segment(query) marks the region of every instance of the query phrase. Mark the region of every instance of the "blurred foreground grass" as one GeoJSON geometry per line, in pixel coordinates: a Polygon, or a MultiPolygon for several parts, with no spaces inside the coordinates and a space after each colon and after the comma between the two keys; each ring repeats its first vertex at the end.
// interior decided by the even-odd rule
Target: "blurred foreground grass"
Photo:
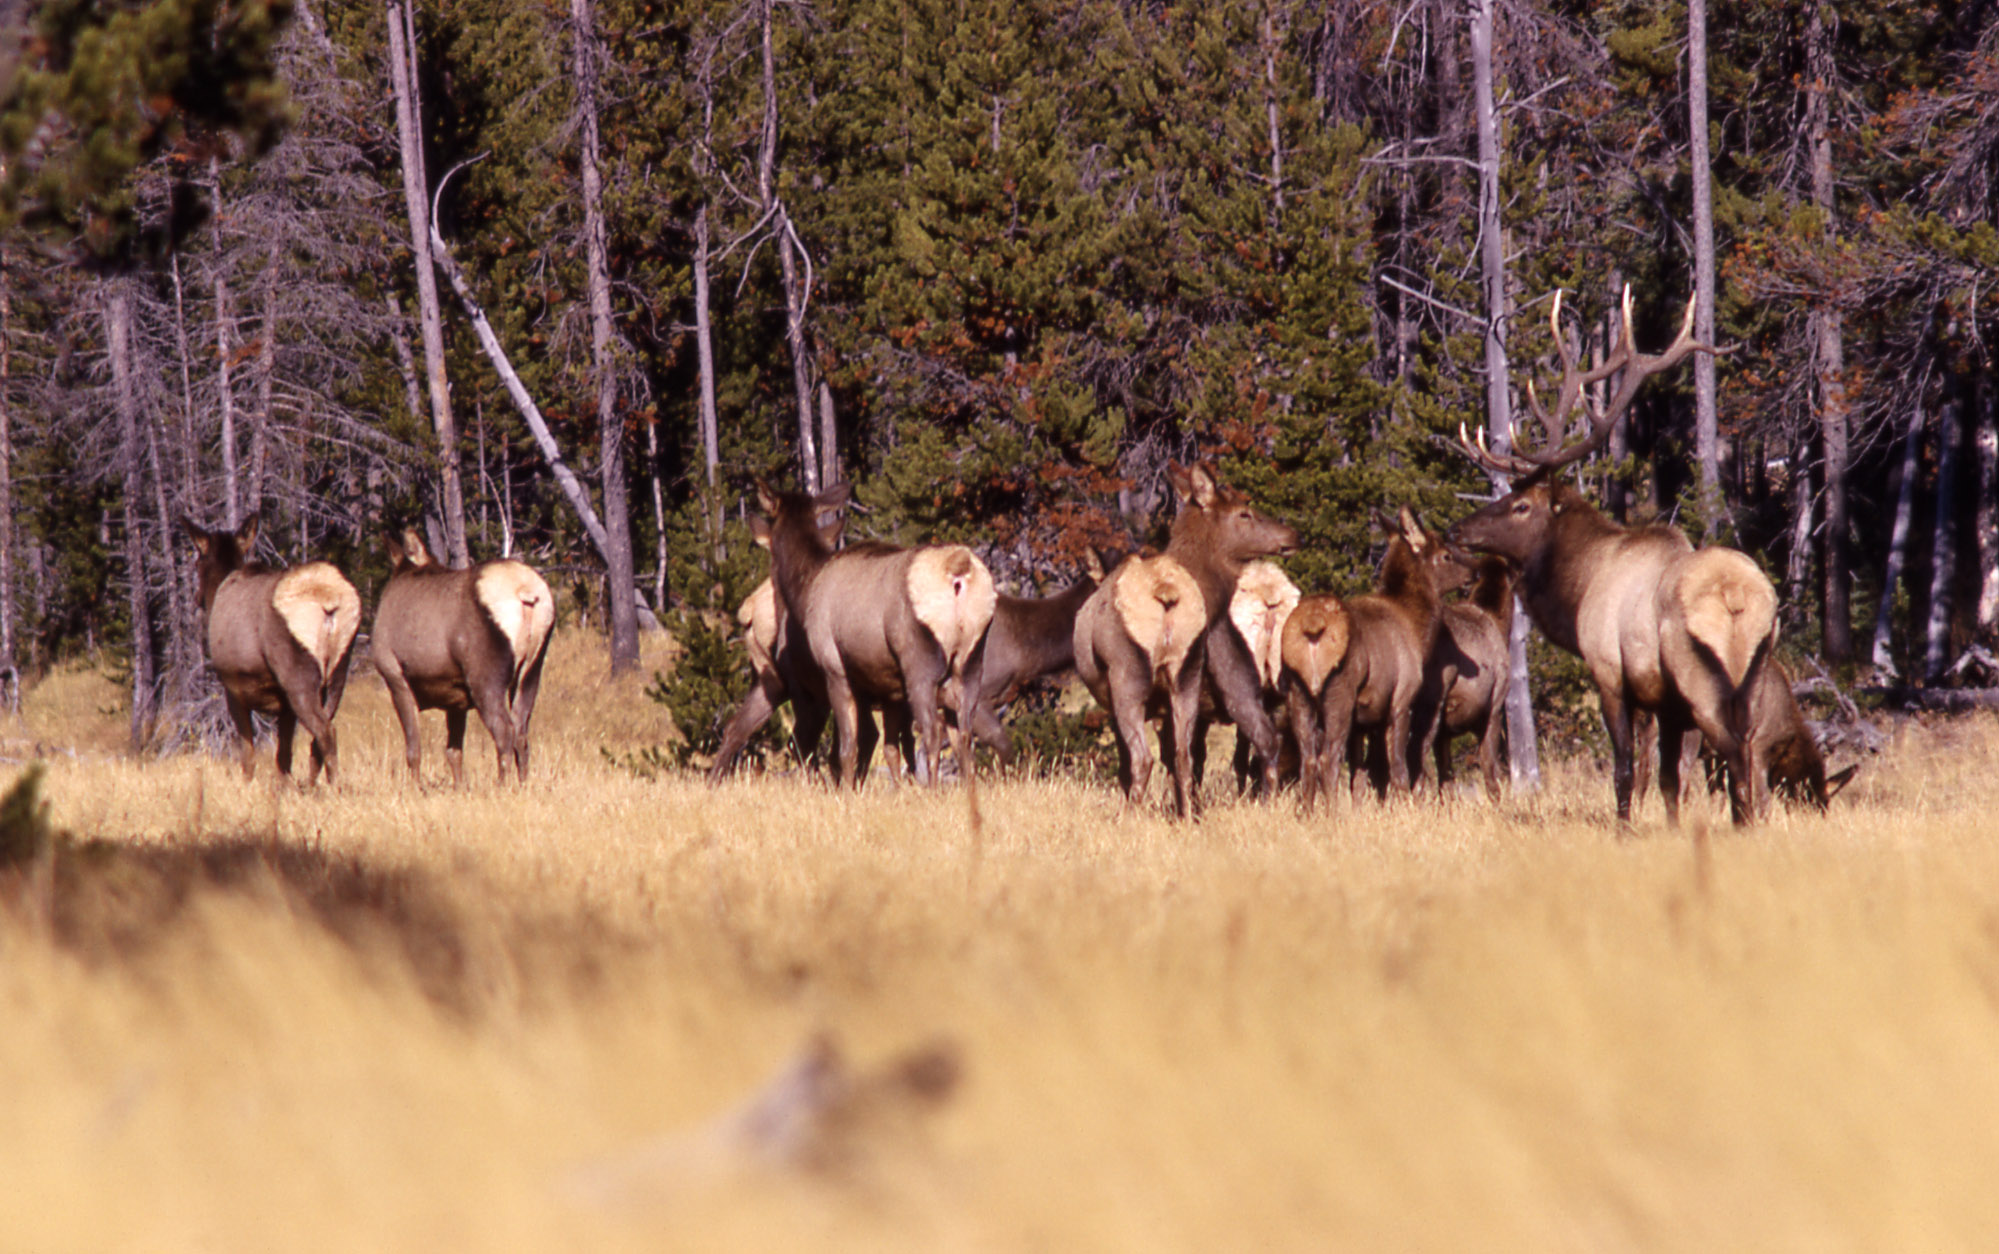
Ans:
{"type": "MultiPolygon", "coordinates": [[[[1608,779],[1578,765],[1532,800],[1340,809],[1328,818],[1222,801],[1195,827],[1123,810],[1109,790],[1063,782],[987,784],[983,838],[973,839],[960,793],[874,786],[854,797],[791,779],[641,782],[602,756],[663,739],[657,709],[572,642],[550,671],[527,788],[495,788],[489,741],[471,732],[466,793],[412,787],[380,685],[359,676],[342,717],[343,785],[305,793],[197,756],[142,764],[117,757],[115,693],[80,672],[0,734],[7,757],[47,756],[43,790],[60,848],[0,874],[0,1248],[28,1250],[1075,1249],[1976,1249],[1999,1227],[1986,1169],[1999,1150],[1999,721],[1981,719],[1906,731],[1824,818],[1793,813],[1739,835],[1704,801],[1689,832],[1666,832],[1653,799],[1630,837],[1612,832],[1608,779]],[[951,1049],[963,1081],[937,1109],[871,1124],[833,1168],[747,1151],[726,1120],[822,1034],[863,1068],[929,1042],[951,1049]]],[[[431,715],[427,776],[442,778],[441,731],[431,715]]]]}

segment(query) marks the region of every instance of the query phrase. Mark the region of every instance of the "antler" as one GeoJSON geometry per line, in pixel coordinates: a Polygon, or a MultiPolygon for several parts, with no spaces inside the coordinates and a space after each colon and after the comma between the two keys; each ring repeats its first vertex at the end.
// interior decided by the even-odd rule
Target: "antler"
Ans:
{"type": "Polygon", "coordinates": [[[1675,340],[1659,354],[1641,354],[1635,347],[1631,287],[1627,284],[1622,292],[1620,333],[1617,342],[1602,364],[1583,372],[1561,326],[1562,293],[1557,292],[1550,311],[1550,327],[1564,369],[1552,413],[1543,407],[1531,379],[1526,387],[1528,406],[1545,432],[1540,451],[1500,454],[1488,449],[1481,434],[1476,447],[1460,433],[1461,451],[1486,470],[1512,476],[1555,469],[1592,455],[1606,443],[1618,417],[1628,408],[1646,379],[1670,369],[1692,352],[1717,353],[1716,347],[1693,339],[1695,303],[1690,299],[1675,340]],[[1615,394],[1600,408],[1588,399],[1588,388],[1614,375],[1620,376],[1615,394]],[[1588,434],[1571,444],[1574,413],[1580,408],[1587,420],[1588,434]]]}

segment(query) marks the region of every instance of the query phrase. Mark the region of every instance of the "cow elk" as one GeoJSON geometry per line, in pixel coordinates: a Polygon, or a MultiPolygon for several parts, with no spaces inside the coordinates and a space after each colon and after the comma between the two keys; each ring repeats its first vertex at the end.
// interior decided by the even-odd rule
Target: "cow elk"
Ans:
{"type": "MultiPolygon", "coordinates": [[[[1187,818],[1195,808],[1192,742],[1206,672],[1206,641],[1224,619],[1239,576],[1250,561],[1292,551],[1298,533],[1254,509],[1242,493],[1220,482],[1208,465],[1186,467],[1168,466],[1168,477],[1180,502],[1166,552],[1128,558],[1087,601],[1075,620],[1074,645],[1076,671],[1098,701],[1112,712],[1117,731],[1120,782],[1130,802],[1147,790],[1153,758],[1145,736],[1148,716],[1163,713],[1162,747],[1170,758],[1176,815],[1187,818]]],[[[1259,751],[1274,782],[1276,743],[1252,670],[1247,673],[1249,701],[1229,711],[1239,727],[1258,729],[1259,751]]]]}
{"type": "Polygon", "coordinates": [[[998,596],[982,654],[983,696],[974,706],[972,734],[1010,765],[1014,757],[1012,743],[997,715],[1029,685],[1074,668],[1074,625],[1080,611],[1104,578],[1101,565],[1093,562],[1093,571],[1077,577],[1065,590],[1047,597],[998,596]]]}
{"type": "Polygon", "coordinates": [[[1595,684],[1612,744],[1618,820],[1629,822],[1634,778],[1634,714],[1649,710],[1659,718],[1660,781],[1669,824],[1679,821],[1681,742],[1696,728],[1729,766],[1731,812],[1737,824],[1753,821],[1761,803],[1763,768],[1750,729],[1749,696],[1772,642],[1778,602],[1770,582],[1747,556],[1728,548],[1695,549],[1679,531],[1665,524],[1625,527],[1597,512],[1580,491],[1556,478],[1560,470],[1600,449],[1645,380],[1698,351],[1715,351],[1692,338],[1692,303],[1671,346],[1657,355],[1640,354],[1634,346],[1630,291],[1626,288],[1619,342],[1600,365],[1583,372],[1562,328],[1559,296],[1549,316],[1564,370],[1553,412],[1543,408],[1531,385],[1526,395],[1546,437],[1539,452],[1501,455],[1461,435],[1460,445],[1469,456],[1495,475],[1518,476],[1510,492],[1455,525],[1451,536],[1460,544],[1507,558],[1521,570],[1519,594],[1532,621],[1559,647],[1582,656],[1595,684]],[[1588,401],[1589,390],[1614,376],[1619,382],[1601,406],[1588,401]],[[1573,440],[1570,427],[1580,408],[1589,429],[1573,440]]]}
{"type": "MultiPolygon", "coordinates": [[[[1220,668],[1213,665],[1218,646],[1238,648],[1256,682],[1261,704],[1279,740],[1275,774],[1279,779],[1296,770],[1295,741],[1283,717],[1281,642],[1284,624],[1302,596],[1299,589],[1274,563],[1258,560],[1245,567],[1230,602],[1228,614],[1233,632],[1210,637],[1210,696],[1225,709],[1215,672],[1227,673],[1227,664],[1220,668]]],[[[1267,795],[1275,780],[1257,764],[1253,735],[1238,726],[1234,768],[1239,792],[1260,784],[1267,795]]],[[[1197,749],[1202,740],[1197,732],[1197,749]]]]}
{"type": "Polygon", "coordinates": [[[461,571],[438,564],[414,529],[387,543],[394,570],[380,597],[372,638],[374,662],[388,689],[406,740],[406,760],[413,776],[422,779],[418,711],[438,708],[446,712],[446,759],[455,785],[464,786],[463,747],[469,711],[476,709],[493,740],[503,782],[511,763],[518,781],[526,780],[529,761],[529,729],[555,613],[550,589],[540,575],[518,559],[498,558],[461,571]]]}
{"type": "MultiPolygon", "coordinates": [[[[989,571],[969,548],[953,545],[905,549],[869,541],[836,550],[821,519],[846,507],[850,489],[841,484],[817,496],[758,488],[764,517],[751,520],[754,532],[771,549],[777,594],[802,623],[810,655],[822,676],[840,740],[840,782],[857,786],[860,775],[859,727],[865,707],[906,703],[921,745],[916,764],[919,781],[936,782],[944,732],[939,693],[947,680],[976,695],[982,692],[980,648],[994,612],[996,593],[989,571]]],[[[957,758],[967,772],[972,765],[962,729],[958,732],[957,758]]]]}
{"type": "Polygon", "coordinates": [[[255,760],[253,711],[275,716],[277,735],[276,764],[281,774],[290,775],[295,728],[302,723],[313,740],[307,782],[315,782],[323,765],[329,784],[337,782],[337,745],[333,724],[343,693],[362,610],[356,590],[336,568],[323,560],[274,571],[252,558],[260,521],[253,517],[234,532],[206,530],[184,517],[181,522],[197,549],[200,600],[206,618],[208,655],[237,735],[245,777],[254,776],[255,760]]]}
{"type": "Polygon", "coordinates": [[[1417,702],[1414,725],[1419,744],[1412,750],[1412,759],[1419,768],[1425,751],[1433,755],[1439,790],[1444,793],[1452,782],[1452,743],[1457,737],[1468,733],[1478,737],[1478,759],[1488,800],[1496,802],[1500,794],[1499,740],[1504,722],[1503,708],[1509,671],[1509,641],[1514,616],[1513,573],[1504,559],[1488,555],[1471,566],[1471,588],[1464,602],[1443,605],[1438,636],[1417,702]]]}
{"type": "Polygon", "coordinates": [[[1372,754],[1385,762],[1385,785],[1405,795],[1411,788],[1410,754],[1416,702],[1438,631],[1441,607],[1439,580],[1462,568],[1443,539],[1426,528],[1406,506],[1393,522],[1381,521],[1392,534],[1373,593],[1351,598],[1314,597],[1302,599],[1285,623],[1280,654],[1286,673],[1287,704],[1300,751],[1304,801],[1308,811],[1321,793],[1329,796],[1353,739],[1372,741],[1372,754]]]}

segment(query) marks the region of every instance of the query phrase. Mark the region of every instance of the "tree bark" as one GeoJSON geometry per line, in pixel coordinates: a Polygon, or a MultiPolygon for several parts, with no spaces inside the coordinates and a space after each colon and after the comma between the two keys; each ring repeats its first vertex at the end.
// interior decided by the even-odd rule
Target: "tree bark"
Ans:
{"type": "MultiPolygon", "coordinates": [[[[1505,340],[1507,309],[1504,244],[1500,211],[1500,146],[1495,105],[1492,55],[1494,0],[1474,0],[1471,34],[1478,147],[1480,256],[1486,311],[1485,355],[1490,440],[1494,447],[1503,451],[1511,449],[1513,426],[1510,409],[1509,370],[1505,340]]],[[[1517,615],[1510,643],[1509,682],[1506,701],[1509,758],[1512,784],[1519,792],[1539,789],[1540,774],[1531,695],[1528,684],[1526,646],[1528,625],[1525,615],[1517,615]]],[[[1507,485],[1498,480],[1495,485],[1503,492],[1507,485]]]]}
{"type": "Polygon", "coordinates": [[[1912,407],[1903,440],[1903,449],[1897,472],[1896,505],[1876,613],[1870,652],[1871,663],[1883,677],[1892,678],[1898,676],[1892,651],[1891,620],[1895,589],[1902,576],[1912,526],[1915,486],[1919,470],[1919,455],[1924,416],[1921,404],[1912,407]]]}
{"type": "Polygon", "coordinates": [[[779,120],[773,44],[774,0],[763,0],[761,11],[761,48],[763,111],[759,153],[759,196],[764,213],[769,217],[781,265],[786,309],[786,338],[791,357],[798,430],[798,452],[804,489],[815,494],[821,490],[820,461],[814,429],[811,362],[806,346],[804,324],[811,283],[808,258],[804,257],[786,210],[775,192],[775,163],[779,120]],[[799,263],[804,262],[808,272],[801,276],[799,263]]]}
{"type": "Polygon", "coordinates": [[[1990,643],[1999,629],[1999,385],[1988,370],[1978,378],[1976,414],[1977,482],[1978,597],[1975,627],[1979,638],[1990,643]]]}
{"type": "Polygon", "coordinates": [[[10,277],[4,252],[0,252],[0,707],[14,714],[20,711],[20,678],[16,644],[15,559],[14,497],[12,475],[13,453],[10,406],[12,341],[10,277]]]}
{"type": "Polygon", "coordinates": [[[698,419],[709,502],[710,545],[716,559],[720,559],[721,505],[718,479],[719,439],[710,300],[709,267],[711,253],[708,208],[704,203],[696,212],[695,233],[694,284],[697,358],[699,385],[698,419]]]}
{"type": "Polygon", "coordinates": [[[141,502],[145,496],[144,463],[131,356],[132,317],[130,295],[116,279],[105,296],[104,316],[113,383],[114,403],[119,422],[122,475],[123,554],[127,571],[132,660],[130,746],[133,753],[142,752],[150,740],[157,712],[154,629],[151,614],[148,572],[141,523],[141,502]]]}
{"type": "MultiPolygon", "coordinates": [[[[1825,495],[1822,650],[1830,662],[1845,662],[1853,660],[1848,532],[1849,415],[1844,380],[1842,316],[1830,299],[1821,301],[1812,314],[1825,495]]],[[[1834,73],[1832,31],[1826,4],[1813,3],[1807,13],[1807,121],[1813,202],[1821,214],[1827,246],[1834,242],[1835,191],[1831,156],[1830,94],[1834,73]]]]}
{"type": "Polygon", "coordinates": [[[253,513],[261,514],[265,497],[273,418],[273,400],[276,328],[274,267],[267,270],[260,283],[259,300],[261,311],[257,357],[256,414],[251,433],[250,454],[246,485],[246,498],[253,513]]]}
{"type": "Polygon", "coordinates": [[[1954,584],[1958,557],[1956,539],[1957,481],[1960,470],[1964,402],[1955,380],[1947,386],[1939,416],[1937,478],[1929,602],[1925,634],[1924,671],[1926,682],[1939,682],[1951,660],[1949,655],[1954,584]]]}
{"type": "Polygon", "coordinates": [[[408,6],[391,0],[387,7],[392,85],[395,97],[404,189],[417,282],[419,325],[424,354],[432,421],[439,449],[440,510],[449,565],[460,568],[469,566],[456,422],[451,407],[444,351],[441,314],[432,267],[430,215],[420,127],[421,107],[415,79],[414,26],[408,6]]]}
{"type": "Polygon", "coordinates": [[[221,231],[222,197],[218,158],[210,157],[210,185],[214,257],[212,286],[214,293],[218,399],[223,485],[224,526],[232,532],[242,524],[241,500],[232,376],[233,361],[232,328],[229,283],[224,269],[226,250],[221,231]]]}
{"type": "MultiPolygon", "coordinates": [[[[1695,337],[1704,344],[1715,344],[1715,248],[1709,140],[1706,0],[1688,0],[1688,62],[1689,159],[1693,205],[1693,242],[1695,266],[1695,337]]],[[[1712,353],[1696,353],[1694,363],[1696,414],[1696,451],[1699,464],[1700,516],[1704,535],[1712,541],[1727,530],[1721,479],[1721,456],[1717,410],[1717,361],[1712,353]]]]}
{"type": "Polygon", "coordinates": [[[639,656],[633,557],[622,423],[616,409],[615,345],[607,251],[607,230],[603,212],[594,33],[589,0],[571,0],[574,70],[581,123],[579,155],[585,224],[587,280],[592,332],[592,360],[600,438],[601,495],[606,536],[606,594],[610,632],[610,671],[615,676],[635,670],[639,656]]]}

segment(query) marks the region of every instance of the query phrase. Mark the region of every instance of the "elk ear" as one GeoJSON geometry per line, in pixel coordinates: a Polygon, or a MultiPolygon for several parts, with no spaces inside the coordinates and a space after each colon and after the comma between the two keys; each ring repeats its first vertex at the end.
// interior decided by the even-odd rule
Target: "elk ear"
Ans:
{"type": "Polygon", "coordinates": [[[1213,508],[1221,492],[1220,483],[1211,468],[1204,464],[1198,464],[1188,469],[1188,475],[1192,491],[1192,499],[1197,506],[1205,510],[1213,508]]]}
{"type": "Polygon", "coordinates": [[[181,527],[185,530],[199,553],[205,556],[209,553],[211,546],[211,539],[209,533],[183,514],[179,520],[181,527]]]}
{"type": "Polygon", "coordinates": [[[853,487],[848,482],[841,482],[828,487],[815,498],[815,504],[820,511],[842,509],[850,502],[853,487]]]}
{"type": "Polygon", "coordinates": [[[773,516],[778,512],[779,504],[778,496],[761,478],[757,478],[754,482],[760,508],[764,514],[773,516]]]}
{"type": "Polygon", "coordinates": [[[1848,784],[1852,781],[1858,770],[1858,764],[1854,764],[1829,777],[1827,781],[1826,799],[1828,803],[1848,784]]]}
{"type": "Polygon", "coordinates": [[[413,528],[404,528],[402,542],[404,558],[410,565],[419,567],[431,564],[432,558],[427,545],[420,532],[413,528]]]}
{"type": "Polygon", "coordinates": [[[1176,462],[1169,462],[1165,468],[1169,484],[1179,500],[1185,505],[1200,506],[1198,485],[1193,471],[1180,465],[1176,462]]]}
{"type": "Polygon", "coordinates": [[[750,515],[747,520],[754,540],[761,547],[769,551],[772,545],[772,531],[770,523],[763,517],[759,515],[750,515]]]}
{"type": "Polygon", "coordinates": [[[1431,542],[1431,537],[1411,508],[1404,504],[1399,510],[1397,519],[1400,532],[1411,545],[1419,550],[1427,548],[1431,542]]]}
{"type": "Polygon", "coordinates": [[[260,529],[260,515],[252,515],[238,529],[235,537],[242,555],[247,559],[253,551],[260,529]]]}
{"type": "Polygon", "coordinates": [[[404,562],[406,554],[402,542],[392,533],[384,538],[385,550],[392,568],[400,567],[404,562]]]}
{"type": "Polygon", "coordinates": [[[1084,550],[1084,572],[1094,583],[1102,584],[1106,573],[1106,564],[1102,553],[1093,546],[1086,546],[1084,550]]]}

